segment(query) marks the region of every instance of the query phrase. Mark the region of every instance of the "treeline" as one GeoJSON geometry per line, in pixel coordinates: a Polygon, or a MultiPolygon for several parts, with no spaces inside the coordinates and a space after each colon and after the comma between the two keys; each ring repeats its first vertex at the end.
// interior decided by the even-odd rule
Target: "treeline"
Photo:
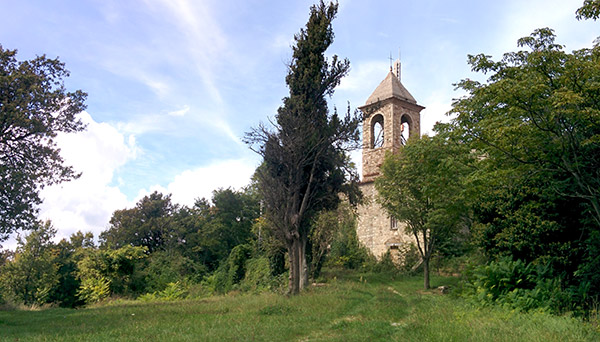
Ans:
{"type": "MultiPolygon", "coordinates": [[[[257,291],[270,290],[283,292],[287,287],[286,249],[274,238],[271,230],[260,217],[260,202],[254,189],[250,187],[241,191],[222,189],[214,191],[212,200],[200,199],[191,207],[175,205],[170,196],[155,192],[141,199],[134,208],[118,210],[113,213],[108,229],[101,233],[97,245],[92,234],[79,232],[57,243],[52,241],[57,231],[50,222],[39,224],[24,237],[19,239],[16,251],[3,251],[0,257],[0,302],[16,305],[32,305],[55,304],[66,307],[73,307],[101,301],[113,297],[152,299],[173,299],[185,296],[204,296],[236,289],[257,291]]],[[[353,211],[347,206],[341,206],[338,210],[324,213],[315,221],[309,258],[313,277],[317,278],[330,253],[329,264],[340,267],[356,268],[374,260],[359,244],[355,231],[355,219],[353,211]]]]}

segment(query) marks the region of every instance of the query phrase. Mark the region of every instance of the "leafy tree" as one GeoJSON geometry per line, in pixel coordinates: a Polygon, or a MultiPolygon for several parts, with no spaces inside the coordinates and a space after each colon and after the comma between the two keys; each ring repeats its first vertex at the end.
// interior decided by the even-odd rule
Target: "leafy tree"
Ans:
{"type": "Polygon", "coordinates": [[[417,247],[423,261],[425,290],[430,287],[429,274],[429,263],[434,252],[441,243],[452,236],[461,226],[462,220],[466,212],[464,194],[465,177],[469,172],[468,166],[472,159],[466,146],[449,140],[443,133],[432,137],[413,138],[398,154],[387,154],[381,169],[382,176],[376,179],[375,184],[380,196],[380,202],[391,216],[406,223],[407,233],[412,234],[417,242],[417,247]]]}
{"type": "Polygon", "coordinates": [[[596,226],[600,227],[600,85],[600,47],[565,53],[560,45],[554,43],[555,38],[552,29],[537,29],[531,36],[519,40],[519,45],[529,47],[531,51],[508,52],[498,63],[486,55],[468,56],[473,70],[492,74],[485,85],[469,79],[459,82],[458,87],[467,91],[469,95],[455,102],[451,112],[457,116],[454,122],[456,128],[472,146],[502,167],[518,170],[523,174],[537,174],[548,180],[548,185],[561,197],[580,199],[587,203],[586,211],[596,222],[596,226]]]}
{"type": "Polygon", "coordinates": [[[342,77],[347,74],[349,67],[348,60],[341,61],[334,55],[330,62],[323,54],[332,43],[334,35],[331,24],[338,10],[338,3],[325,4],[321,1],[318,5],[311,6],[309,22],[295,37],[295,44],[286,81],[290,94],[283,99],[283,105],[278,109],[274,132],[261,125],[246,135],[246,140],[264,159],[263,165],[256,170],[260,194],[263,200],[265,217],[280,240],[286,245],[290,262],[290,293],[297,294],[307,282],[306,246],[310,232],[310,225],[315,215],[323,209],[333,209],[338,205],[340,192],[346,192],[352,201],[358,192],[357,185],[351,186],[346,181],[347,174],[357,179],[355,171],[350,171],[345,152],[358,144],[359,134],[358,129],[359,117],[348,112],[344,119],[340,119],[336,112],[329,116],[326,95],[331,96],[342,77]]]}
{"type": "Polygon", "coordinates": [[[183,255],[193,260],[200,262],[205,265],[208,271],[214,271],[223,260],[227,258],[233,248],[238,245],[248,243],[252,238],[252,227],[260,212],[259,203],[255,193],[250,188],[240,191],[235,191],[231,189],[220,189],[213,191],[212,205],[205,199],[198,199],[193,207],[180,210],[176,219],[181,228],[180,242],[179,246],[183,255]]]}
{"type": "Polygon", "coordinates": [[[173,221],[173,215],[177,208],[171,201],[171,195],[166,196],[155,191],[152,195],[145,196],[137,203],[135,208],[119,210],[115,211],[110,221],[110,225],[109,229],[101,233],[100,238],[103,245],[109,245],[116,249],[127,245],[136,246],[142,246],[146,247],[149,253],[166,248],[171,239],[175,235],[174,231],[176,227],[173,221]]]}
{"type": "Polygon", "coordinates": [[[577,19],[581,20],[582,19],[590,19],[597,20],[600,16],[600,0],[585,0],[582,7],[577,10],[576,15],[577,19]]]}
{"type": "Polygon", "coordinates": [[[70,236],[69,240],[63,239],[56,245],[55,252],[56,258],[55,262],[58,267],[58,282],[51,294],[51,301],[57,303],[63,307],[74,307],[85,303],[77,297],[77,293],[81,284],[77,276],[77,264],[86,253],[86,251],[94,249],[95,247],[93,239],[93,235],[91,232],[83,233],[79,231],[70,236]]]}
{"type": "Polygon", "coordinates": [[[258,253],[265,256],[268,260],[271,275],[276,276],[280,275],[286,272],[286,250],[285,245],[281,240],[276,238],[273,226],[269,224],[269,221],[263,217],[260,217],[255,220],[252,230],[255,237],[258,253]]]}
{"type": "Polygon", "coordinates": [[[312,257],[311,260],[311,274],[313,278],[317,278],[326,261],[331,255],[334,259],[333,264],[341,264],[349,268],[355,268],[367,261],[368,253],[359,241],[356,232],[356,214],[352,211],[352,207],[347,203],[341,203],[336,210],[322,211],[315,219],[310,237],[312,257]]]}
{"type": "Polygon", "coordinates": [[[479,184],[472,206],[476,223],[473,227],[474,243],[481,248],[486,255],[494,259],[504,255],[528,262],[548,262],[558,274],[565,272],[572,274],[577,268],[581,261],[585,238],[588,234],[589,224],[584,224],[585,215],[582,209],[586,207],[585,201],[561,196],[549,184],[554,180],[540,174],[523,173],[518,170],[502,168],[493,160],[488,159],[482,164],[488,164],[479,170],[479,184]]]}
{"type": "Polygon", "coordinates": [[[206,272],[206,267],[202,264],[196,262],[176,251],[156,251],[146,258],[147,264],[142,266],[143,270],[140,271],[144,274],[145,291],[151,292],[162,291],[169,286],[170,283],[174,283],[180,281],[199,281],[206,272]]]}
{"type": "MultiPolygon", "coordinates": [[[[552,29],[537,29],[531,36],[519,39],[519,46],[528,47],[527,51],[507,52],[500,61],[494,61],[486,55],[468,56],[473,70],[491,74],[486,84],[464,79],[457,85],[468,92],[468,96],[456,101],[452,113],[456,115],[454,130],[463,140],[485,157],[479,173],[481,184],[474,211],[477,222],[474,227],[475,239],[488,255],[494,258],[505,256],[531,263],[549,265],[551,277],[560,279],[560,286],[567,291],[571,307],[584,308],[597,300],[592,297],[600,291],[600,279],[597,275],[599,248],[600,205],[600,45],[567,53],[557,44],[552,29]]],[[[595,7],[596,2],[585,2],[595,7]]]]}
{"type": "Polygon", "coordinates": [[[16,300],[28,305],[33,304],[41,304],[50,302],[52,293],[59,281],[58,268],[56,261],[57,257],[55,251],[55,246],[52,240],[56,233],[56,229],[54,229],[49,220],[44,224],[39,224],[23,239],[18,237],[18,244],[13,261],[9,262],[2,267],[0,274],[0,281],[10,296],[16,300]]]}
{"type": "Polygon", "coordinates": [[[71,167],[65,165],[53,140],[59,132],[69,133],[84,130],[84,125],[76,115],[85,109],[84,101],[87,95],[79,90],[72,92],[66,92],[63,80],[69,73],[58,59],[51,59],[41,56],[29,61],[16,61],[16,50],[5,50],[0,44],[0,242],[4,241],[11,232],[20,229],[29,229],[35,226],[37,207],[41,202],[39,192],[44,186],[58,183],[78,177],[71,167]]]}
{"type": "Polygon", "coordinates": [[[77,262],[77,276],[81,283],[77,296],[87,303],[92,303],[104,299],[112,294],[125,295],[137,294],[145,289],[141,279],[136,279],[136,271],[139,267],[140,261],[147,257],[147,248],[145,247],[127,245],[115,250],[103,249],[91,249],[84,252],[83,257],[77,262]]]}

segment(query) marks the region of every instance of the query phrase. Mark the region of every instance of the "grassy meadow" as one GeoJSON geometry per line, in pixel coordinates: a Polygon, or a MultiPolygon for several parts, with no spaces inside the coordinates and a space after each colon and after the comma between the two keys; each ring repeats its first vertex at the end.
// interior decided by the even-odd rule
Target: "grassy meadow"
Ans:
{"type": "MultiPolygon", "coordinates": [[[[437,290],[423,291],[421,277],[406,277],[377,274],[344,273],[328,275],[326,283],[309,289],[298,296],[288,297],[272,293],[251,294],[238,293],[201,299],[167,302],[116,301],[105,305],[80,309],[54,308],[36,311],[0,311],[0,341],[265,341],[512,341],[599,341],[600,337],[598,328],[570,317],[558,317],[543,313],[520,313],[498,308],[475,308],[460,298],[440,294],[437,290]]],[[[433,277],[432,286],[452,285],[458,282],[456,278],[433,277]]]]}

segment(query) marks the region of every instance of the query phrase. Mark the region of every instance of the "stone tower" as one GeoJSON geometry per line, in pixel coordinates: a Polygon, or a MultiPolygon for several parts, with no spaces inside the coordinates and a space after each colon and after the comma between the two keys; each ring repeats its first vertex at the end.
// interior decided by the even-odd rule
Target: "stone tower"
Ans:
{"type": "Polygon", "coordinates": [[[360,187],[365,197],[365,203],[358,208],[358,221],[357,234],[360,241],[378,258],[389,250],[395,258],[400,257],[413,241],[414,237],[407,235],[404,231],[404,223],[393,220],[377,202],[374,181],[380,174],[380,169],[386,152],[396,153],[406,143],[409,136],[420,136],[420,111],[425,108],[417,104],[414,98],[402,84],[400,78],[400,62],[397,61],[386,77],[379,85],[367,100],[365,105],[359,108],[364,112],[363,131],[362,170],[362,180],[360,187]]]}

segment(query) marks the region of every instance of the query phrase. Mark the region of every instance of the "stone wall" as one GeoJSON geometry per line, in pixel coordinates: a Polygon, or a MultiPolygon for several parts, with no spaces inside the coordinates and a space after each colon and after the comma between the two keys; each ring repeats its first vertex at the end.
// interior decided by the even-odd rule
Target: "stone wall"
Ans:
{"type": "Polygon", "coordinates": [[[401,261],[405,252],[414,241],[413,237],[405,233],[405,223],[398,221],[396,230],[391,228],[391,219],[377,201],[377,192],[373,182],[363,182],[360,187],[365,199],[365,203],[358,207],[358,221],[357,234],[360,242],[372,252],[378,259],[391,248],[393,258],[401,261]]]}

